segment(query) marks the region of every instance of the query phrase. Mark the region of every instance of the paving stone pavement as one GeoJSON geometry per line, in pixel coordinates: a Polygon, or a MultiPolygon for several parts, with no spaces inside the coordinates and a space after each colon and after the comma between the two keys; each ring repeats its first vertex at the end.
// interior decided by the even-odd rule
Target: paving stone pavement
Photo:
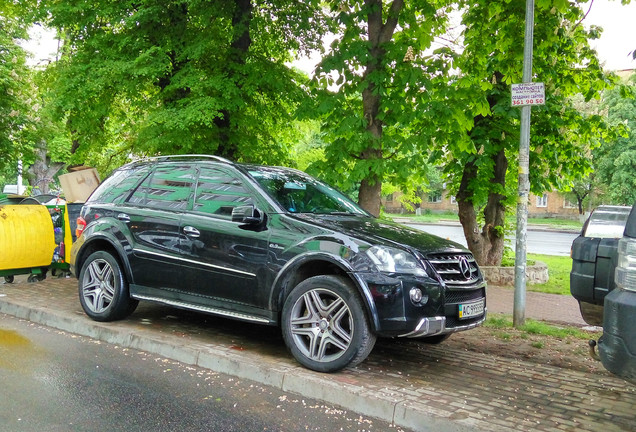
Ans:
{"type": "MultiPolygon", "coordinates": [[[[636,431],[636,390],[632,384],[606,373],[589,373],[479,353],[447,346],[423,344],[413,340],[379,340],[369,358],[359,366],[329,375],[312,372],[297,365],[286,350],[278,329],[203,315],[143,302],[129,319],[113,323],[97,323],[86,317],[79,304],[76,279],[49,279],[36,283],[0,284],[0,312],[66,331],[91,337],[121,346],[147,351],[172,359],[248,379],[307,397],[316,398],[368,416],[376,417],[416,431],[636,431]]],[[[494,304],[498,290],[488,291],[488,305],[494,304]]]]}

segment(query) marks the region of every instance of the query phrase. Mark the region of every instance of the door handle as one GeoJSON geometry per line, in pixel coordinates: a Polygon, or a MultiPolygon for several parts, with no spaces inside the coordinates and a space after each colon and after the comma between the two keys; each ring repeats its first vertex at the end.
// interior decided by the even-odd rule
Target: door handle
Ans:
{"type": "Polygon", "coordinates": [[[185,226],[183,229],[183,231],[188,237],[197,238],[200,236],[200,231],[197,229],[191,226],[185,226]]]}
{"type": "Polygon", "coordinates": [[[117,217],[118,219],[123,222],[128,223],[130,222],[130,216],[124,213],[121,213],[117,215],[117,217]]]}

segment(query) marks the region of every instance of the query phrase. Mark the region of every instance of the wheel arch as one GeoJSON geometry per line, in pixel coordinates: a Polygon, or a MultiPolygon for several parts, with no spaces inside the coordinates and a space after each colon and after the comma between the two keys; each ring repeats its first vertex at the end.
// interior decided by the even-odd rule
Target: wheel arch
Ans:
{"type": "Polygon", "coordinates": [[[361,297],[367,317],[374,332],[378,331],[380,325],[376,306],[367,284],[355,274],[346,261],[326,254],[308,254],[299,257],[287,263],[280,271],[274,282],[270,300],[270,308],[277,311],[277,320],[280,324],[283,305],[292,290],[301,282],[312,277],[322,275],[332,275],[341,276],[349,281],[361,297]]]}
{"type": "Polygon", "coordinates": [[[132,272],[127,256],[118,241],[106,235],[96,235],[84,243],[78,253],[75,260],[75,266],[78,277],[84,263],[91,254],[97,251],[104,251],[109,253],[119,261],[121,265],[128,283],[133,283],[132,272]]]}

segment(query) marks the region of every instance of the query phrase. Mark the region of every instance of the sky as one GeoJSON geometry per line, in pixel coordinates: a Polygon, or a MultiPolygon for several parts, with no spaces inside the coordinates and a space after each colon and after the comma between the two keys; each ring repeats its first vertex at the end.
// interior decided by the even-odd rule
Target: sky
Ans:
{"type": "Polygon", "coordinates": [[[584,21],[585,26],[596,25],[603,27],[602,37],[598,40],[590,42],[591,46],[596,49],[600,60],[605,63],[604,68],[610,70],[636,69],[636,61],[632,57],[631,52],[636,50],[636,1],[632,0],[630,4],[623,6],[619,0],[594,0],[590,12],[584,21]]]}
{"type": "MultiPolygon", "coordinates": [[[[602,39],[591,42],[592,47],[596,49],[605,69],[610,70],[636,69],[636,61],[631,57],[631,52],[636,50],[636,0],[625,6],[621,5],[620,0],[593,0],[591,11],[583,22],[585,26],[596,25],[603,27],[602,39]]],[[[55,57],[57,45],[53,32],[45,32],[37,26],[31,33],[33,39],[24,45],[28,50],[34,53],[33,57],[29,64],[37,64],[55,57]]],[[[310,74],[318,59],[311,59],[296,64],[310,74]]],[[[583,10],[587,11],[590,3],[587,3],[583,10]]]]}

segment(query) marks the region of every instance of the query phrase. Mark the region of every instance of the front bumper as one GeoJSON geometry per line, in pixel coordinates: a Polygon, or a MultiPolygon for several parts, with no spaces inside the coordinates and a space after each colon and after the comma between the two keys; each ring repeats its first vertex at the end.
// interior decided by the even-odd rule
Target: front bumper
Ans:
{"type": "Polygon", "coordinates": [[[368,274],[363,280],[371,295],[377,315],[375,332],[380,337],[406,337],[411,338],[426,337],[468,330],[483,324],[486,317],[486,285],[483,279],[470,286],[448,286],[430,278],[413,277],[407,276],[391,277],[386,275],[368,274]],[[460,305],[465,306],[483,301],[483,313],[466,319],[460,317],[460,305]],[[414,303],[409,294],[414,287],[422,292],[423,301],[419,303],[414,303]]]}
{"type": "Polygon", "coordinates": [[[486,318],[487,313],[486,308],[481,318],[466,325],[449,328],[446,327],[446,317],[439,317],[422,318],[414,330],[408,333],[399,336],[399,337],[412,338],[427,337],[436,335],[452,333],[471,329],[482,325],[486,318]]]}

